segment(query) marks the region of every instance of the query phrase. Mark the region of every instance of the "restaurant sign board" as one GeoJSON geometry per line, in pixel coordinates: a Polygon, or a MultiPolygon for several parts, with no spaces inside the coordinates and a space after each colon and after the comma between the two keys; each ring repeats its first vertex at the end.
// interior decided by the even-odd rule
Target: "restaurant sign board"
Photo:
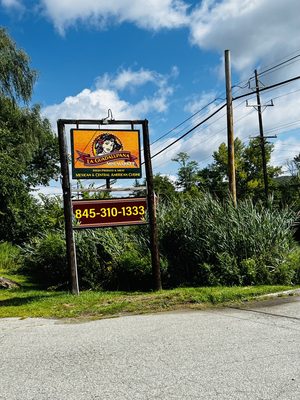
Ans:
{"type": "Polygon", "coordinates": [[[72,176],[75,179],[137,179],[141,177],[140,130],[124,130],[102,129],[71,129],[72,176]]]}
{"type": "Polygon", "coordinates": [[[115,199],[97,200],[78,200],[72,201],[74,219],[76,224],[73,228],[91,228],[106,227],[130,225],[146,224],[147,201],[146,198],[113,198],[115,199]]]}

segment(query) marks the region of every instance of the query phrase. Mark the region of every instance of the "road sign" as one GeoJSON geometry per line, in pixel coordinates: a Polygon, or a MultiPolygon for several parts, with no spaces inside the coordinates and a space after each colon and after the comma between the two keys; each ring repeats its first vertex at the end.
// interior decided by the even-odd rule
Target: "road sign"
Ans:
{"type": "Polygon", "coordinates": [[[130,225],[145,224],[147,223],[146,219],[147,203],[146,198],[122,198],[118,199],[96,200],[82,200],[72,201],[74,218],[78,224],[73,227],[76,228],[91,228],[106,227],[130,225]]]}
{"type": "Polygon", "coordinates": [[[72,175],[73,179],[121,179],[136,179],[141,177],[140,135],[139,130],[124,130],[102,129],[71,129],[71,136],[72,168],[72,175]]]}

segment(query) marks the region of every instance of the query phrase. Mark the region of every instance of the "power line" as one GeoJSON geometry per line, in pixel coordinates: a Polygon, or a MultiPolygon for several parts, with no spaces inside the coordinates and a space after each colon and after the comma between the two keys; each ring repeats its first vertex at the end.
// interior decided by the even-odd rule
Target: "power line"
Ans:
{"type": "MultiPolygon", "coordinates": [[[[254,110],[250,110],[247,114],[235,120],[235,126],[243,119],[247,117],[254,112],[254,110]]],[[[226,116],[226,113],[220,117],[216,119],[212,122],[210,124],[206,125],[206,129],[207,128],[214,124],[218,121],[226,116]]],[[[194,145],[194,149],[197,148],[205,143],[207,143],[208,139],[207,137],[205,140],[203,140],[196,145],[195,147],[194,145]]],[[[161,163],[157,164],[155,168],[157,168],[169,162],[171,160],[166,160],[161,163]]],[[[215,132],[215,136],[222,132],[226,130],[226,127],[225,127],[215,132]]],[[[235,106],[234,105],[234,110],[235,110],[239,107],[244,104],[244,101],[241,102],[235,106]]],[[[211,143],[214,144],[217,142],[218,138],[216,136],[215,139],[211,140],[211,143]]],[[[203,162],[210,158],[212,156],[210,155],[211,156],[207,157],[200,162],[203,162]]]]}
{"type": "MultiPolygon", "coordinates": [[[[189,126],[193,127],[193,124],[188,124],[190,125],[186,126],[178,131],[176,134],[177,135],[178,135],[183,132],[186,132],[187,129],[189,129],[189,126]]],[[[158,149],[162,144],[167,142],[168,140],[169,139],[165,139],[164,141],[153,147],[155,148],[151,150],[153,150],[158,149]]],[[[199,116],[195,118],[193,122],[194,122],[194,124],[198,123],[198,121],[200,122],[202,120],[203,116],[199,116]]],[[[215,106],[211,111],[211,112],[217,108],[217,106],[215,106]]]]}
{"type": "Polygon", "coordinates": [[[214,112],[211,114],[206,118],[189,130],[186,133],[182,135],[170,144],[155,154],[151,157],[152,159],[160,154],[172,146],[180,140],[182,139],[197,128],[198,127],[203,124],[215,115],[220,111],[226,106],[226,103],[225,103],[214,112]]]}
{"type": "MultiPolygon", "coordinates": [[[[182,135],[174,141],[155,154],[151,157],[152,159],[160,154],[169,148],[182,139],[197,128],[198,127],[203,124],[215,115],[220,111],[226,106],[226,103],[220,107],[213,113],[182,135]]],[[[269,86],[260,89],[260,91],[264,91],[269,90],[273,88],[278,87],[283,85],[294,81],[300,79],[300,75],[295,77],[269,86]]],[[[238,96],[232,99],[233,101],[242,98],[247,97],[251,95],[256,93],[256,90],[249,93],[238,96]]]]}
{"type": "MultiPolygon", "coordinates": [[[[295,60],[300,57],[300,53],[299,53],[294,56],[282,62],[276,64],[258,73],[258,77],[259,76],[263,75],[269,72],[285,65],[286,64],[291,62],[291,61],[295,60]]],[[[248,80],[248,82],[256,77],[253,75],[252,74],[248,80]]],[[[300,49],[299,49],[292,53],[290,54],[294,54],[297,51],[297,53],[300,49]]],[[[279,60],[279,61],[284,59],[286,57],[284,57],[279,60]]],[[[238,86],[239,84],[238,84],[232,87],[238,86]]],[[[242,81],[241,83],[245,82],[246,81],[242,81]]],[[[287,64],[289,65],[291,64],[287,64]]]]}
{"type": "MultiPolygon", "coordinates": [[[[281,69],[286,64],[290,65],[299,60],[295,60],[300,57],[300,54],[296,54],[298,55],[291,57],[288,59],[282,62],[276,64],[271,67],[266,69],[259,73],[258,72],[258,76],[260,76],[272,72],[270,71],[281,69]]],[[[249,82],[256,77],[252,76],[251,76],[246,80],[242,81],[232,86],[232,89],[238,87],[236,88],[240,88],[237,91],[244,89],[249,86],[249,82]],[[243,86],[239,86],[242,85],[243,83],[243,86]]],[[[280,60],[284,59],[285,58],[281,58],[280,60]]],[[[295,53],[290,53],[292,54],[296,53],[294,52],[295,53]]],[[[300,49],[296,50],[299,51],[299,50],[300,49]]]]}
{"type": "MultiPolygon", "coordinates": [[[[210,105],[214,103],[215,101],[220,100],[224,100],[224,99],[220,97],[216,97],[216,98],[204,106],[199,110],[173,128],[171,129],[151,143],[151,145],[153,145],[162,139],[167,136],[185,123],[190,120],[210,105]]],[[[298,54],[294,56],[269,68],[266,69],[258,74],[258,76],[260,76],[264,74],[288,63],[300,57],[300,54],[298,54]]],[[[255,76],[251,76],[247,81],[243,81],[238,83],[238,84],[233,85],[232,88],[238,87],[240,89],[245,89],[248,85],[250,81],[255,76]],[[242,86],[238,86],[243,83],[245,82],[247,83],[242,86]]],[[[257,93],[254,90],[253,92],[249,92],[246,94],[234,97],[233,100],[234,100],[245,97],[249,95],[257,93]]],[[[260,89],[260,91],[267,89],[267,88],[264,88],[264,89],[260,89]]],[[[268,88],[271,88],[274,86],[269,86],[268,88]]],[[[289,81],[288,79],[287,84],[289,81]]]]}
{"type": "Polygon", "coordinates": [[[258,76],[262,76],[262,75],[267,73],[268,72],[278,68],[278,67],[282,66],[287,63],[291,61],[295,60],[295,59],[300,57],[300,54],[297,54],[296,56],[289,58],[289,59],[278,64],[259,73],[258,76]]]}
{"type": "MultiPolygon", "coordinates": [[[[252,109],[246,114],[235,120],[235,126],[242,120],[247,117],[254,112],[254,109],[252,109]]],[[[223,114],[223,115],[212,122],[210,124],[206,125],[206,128],[214,124],[219,120],[226,116],[226,114],[223,114]]],[[[161,163],[160,163],[154,168],[157,168],[169,162],[171,160],[166,160],[161,163]]],[[[195,146],[193,147],[196,148],[200,146],[198,145],[202,145],[208,141],[208,139],[205,140],[200,142],[195,146]]],[[[234,105],[234,110],[235,110],[239,107],[244,104],[244,101],[241,102],[235,106],[234,105]]],[[[216,135],[226,130],[226,127],[224,127],[216,132],[215,135],[216,135]]],[[[217,142],[218,138],[216,136],[215,139],[212,140],[211,143],[214,144],[217,142]]],[[[210,155],[211,156],[207,157],[200,162],[203,162],[210,158],[212,156],[210,155]]],[[[240,138],[243,139],[243,138],[244,137],[240,138]]]]}
{"type": "Polygon", "coordinates": [[[289,95],[293,94],[300,91],[300,89],[299,89],[286,93],[280,95],[275,97],[271,97],[273,98],[267,101],[269,101],[273,100],[289,95]]]}
{"type": "MultiPolygon", "coordinates": [[[[260,92],[272,89],[276,87],[283,86],[281,85],[287,84],[296,80],[300,79],[300,76],[296,76],[296,77],[288,79],[289,80],[282,81],[278,83],[271,85],[268,86],[263,88],[260,88],[260,92]]],[[[238,99],[243,98],[256,93],[256,91],[254,91],[238,96],[235,97],[234,96],[233,101],[238,99]]]]}
{"type": "MultiPolygon", "coordinates": [[[[279,129],[282,129],[290,127],[294,125],[296,125],[300,123],[300,120],[296,120],[296,121],[291,122],[275,126],[266,130],[266,132],[271,132],[275,131],[279,129]]],[[[277,133],[277,135],[280,135],[285,133],[287,132],[281,132],[277,133]]]]}
{"type": "MultiPolygon", "coordinates": [[[[219,119],[223,118],[226,114],[223,115],[211,123],[207,125],[207,127],[218,121],[219,119]]],[[[188,127],[184,127],[186,128],[180,130],[178,133],[179,134],[181,132],[187,132],[185,131],[189,128],[188,127]]],[[[199,122],[203,120],[200,119],[198,119],[193,122],[196,123],[199,121],[199,122]]],[[[212,111],[217,108],[215,107],[214,106],[213,110],[210,111],[212,111]]],[[[167,141],[165,139],[165,141],[163,143],[167,141]]],[[[159,146],[156,147],[159,148],[159,146]]]]}
{"type": "Polygon", "coordinates": [[[188,121],[194,117],[198,114],[216,101],[219,100],[225,100],[225,99],[218,97],[208,103],[199,110],[190,116],[173,128],[168,131],[164,134],[158,138],[153,142],[150,144],[152,145],[156,143],[160,140],[165,137],[171,133],[179,127],[183,125],[184,123],[188,121]]]}
{"type": "Polygon", "coordinates": [[[264,79],[266,76],[279,71],[285,67],[291,66],[291,65],[296,63],[300,61],[300,59],[296,59],[296,60],[289,62],[289,63],[279,67],[277,67],[268,72],[264,73],[263,75],[264,79]]]}

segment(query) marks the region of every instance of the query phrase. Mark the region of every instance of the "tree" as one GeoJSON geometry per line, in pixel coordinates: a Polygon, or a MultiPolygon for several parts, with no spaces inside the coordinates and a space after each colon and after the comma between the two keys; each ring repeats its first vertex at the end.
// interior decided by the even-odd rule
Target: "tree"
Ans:
{"type": "MultiPolygon", "coordinates": [[[[260,139],[254,139],[250,140],[249,145],[245,146],[237,137],[235,140],[235,160],[236,174],[237,196],[240,199],[245,198],[250,196],[257,200],[264,197],[263,191],[264,187],[262,166],[262,162],[260,146],[260,139]]],[[[219,197],[223,198],[228,191],[227,183],[228,179],[228,150],[226,144],[222,142],[217,151],[213,153],[214,162],[205,169],[200,171],[199,174],[202,178],[202,186],[212,192],[216,193],[219,197]]],[[[269,186],[271,190],[276,188],[275,178],[281,173],[281,167],[274,167],[269,164],[271,158],[271,154],[273,150],[273,144],[268,143],[265,145],[267,165],[267,171],[269,182],[269,186]]]]}
{"type": "Polygon", "coordinates": [[[192,188],[197,186],[198,178],[198,163],[195,161],[187,161],[191,158],[187,153],[182,152],[178,153],[176,158],[171,160],[177,162],[181,165],[177,173],[178,179],[176,183],[177,187],[181,188],[185,192],[189,192],[192,188]]]}
{"type": "Polygon", "coordinates": [[[293,162],[295,169],[295,173],[296,179],[297,177],[300,181],[300,152],[298,155],[294,157],[293,162]]]}
{"type": "Polygon", "coordinates": [[[166,202],[167,202],[173,199],[176,195],[176,191],[174,186],[170,179],[166,176],[163,176],[159,174],[157,174],[153,176],[153,181],[154,189],[155,193],[159,199],[160,200],[166,202]]]}
{"type": "Polygon", "coordinates": [[[47,185],[52,178],[57,178],[59,170],[58,163],[58,147],[57,138],[53,135],[49,121],[41,117],[39,106],[27,107],[22,107],[16,103],[17,98],[26,102],[31,98],[33,84],[36,76],[35,71],[31,70],[28,61],[28,56],[22,51],[17,49],[14,43],[7,35],[4,30],[0,28],[0,50],[1,54],[0,61],[0,239],[17,243],[21,243],[39,231],[41,217],[38,202],[31,194],[32,189],[39,185],[47,185]]]}
{"type": "MultiPolygon", "coordinates": [[[[203,190],[215,194],[219,198],[225,198],[228,194],[228,149],[225,143],[223,143],[219,146],[218,150],[213,153],[214,162],[198,172],[200,179],[200,183],[199,187],[203,190]]],[[[234,143],[235,147],[235,160],[236,176],[242,176],[243,155],[244,147],[243,143],[237,138],[236,138],[234,143]]]]}
{"type": "MultiPolygon", "coordinates": [[[[154,191],[158,198],[162,201],[167,202],[172,199],[176,196],[176,192],[175,187],[172,182],[167,176],[163,176],[160,174],[155,174],[153,177],[153,181],[154,191]]],[[[139,197],[146,196],[146,190],[144,189],[140,189],[142,190],[137,190],[130,194],[134,197],[138,196],[139,197]]],[[[135,181],[135,187],[144,186],[146,186],[146,178],[140,186],[140,184],[138,180],[135,181]]]]}
{"type": "Polygon", "coordinates": [[[288,173],[283,176],[279,177],[276,181],[277,185],[276,200],[280,202],[280,204],[284,206],[288,204],[293,207],[298,212],[300,208],[300,189],[299,191],[300,185],[300,153],[294,157],[295,158],[287,163],[288,173]]]}
{"type": "Polygon", "coordinates": [[[0,97],[8,97],[14,101],[21,100],[25,102],[29,101],[32,95],[33,86],[37,77],[36,71],[30,68],[28,55],[22,50],[17,48],[15,42],[11,39],[3,28],[0,28],[0,97]]]}

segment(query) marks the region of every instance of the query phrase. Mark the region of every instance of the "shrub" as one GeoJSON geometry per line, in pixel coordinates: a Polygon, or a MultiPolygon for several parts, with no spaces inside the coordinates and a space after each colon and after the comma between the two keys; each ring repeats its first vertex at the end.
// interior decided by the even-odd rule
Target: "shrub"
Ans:
{"type": "Polygon", "coordinates": [[[22,258],[20,248],[8,242],[4,242],[0,243],[0,269],[9,272],[16,272],[20,267],[22,263],[22,258]]]}
{"type": "Polygon", "coordinates": [[[294,244],[292,227],[295,219],[295,213],[288,209],[279,210],[274,208],[266,208],[261,204],[256,206],[249,200],[241,202],[235,208],[230,200],[223,203],[214,199],[209,195],[204,194],[188,198],[179,198],[171,204],[160,207],[158,212],[160,231],[160,246],[162,252],[169,262],[170,283],[175,286],[181,283],[190,284],[210,284],[215,280],[223,284],[232,285],[236,284],[285,283],[291,278],[292,274],[283,273],[282,263],[286,260],[289,253],[294,244]],[[204,273],[204,266],[210,266],[209,272],[204,273]]]}
{"type": "MultiPolygon", "coordinates": [[[[150,252],[140,248],[137,240],[133,240],[133,231],[125,228],[85,230],[75,232],[75,236],[78,272],[79,284],[81,289],[142,290],[149,290],[152,286],[152,278],[150,252]]],[[[48,233],[37,238],[24,248],[25,260],[24,272],[28,274],[37,282],[48,287],[67,287],[69,279],[69,273],[66,262],[65,236],[60,232],[48,233]]]]}
{"type": "Polygon", "coordinates": [[[224,253],[217,254],[216,274],[223,285],[229,286],[232,285],[238,285],[242,284],[242,278],[240,269],[237,261],[237,257],[228,253],[224,252],[224,253]]]}
{"type": "Polygon", "coordinates": [[[81,289],[89,289],[87,288],[97,289],[101,288],[102,272],[103,260],[104,256],[99,252],[99,244],[97,238],[94,234],[94,231],[89,232],[87,231],[81,231],[75,232],[76,254],[77,258],[78,274],[79,284],[81,289]]]}
{"type": "Polygon", "coordinates": [[[143,256],[135,249],[131,249],[126,251],[110,264],[110,269],[111,275],[108,284],[109,289],[123,290],[127,291],[146,290],[150,290],[152,287],[152,275],[151,262],[149,255],[143,256]]]}
{"type": "Polygon", "coordinates": [[[288,256],[286,260],[282,265],[280,271],[282,270],[282,273],[288,274],[288,276],[294,284],[300,284],[300,247],[298,244],[291,252],[288,256]]]}
{"type": "MultiPolygon", "coordinates": [[[[222,203],[207,195],[200,193],[191,197],[180,197],[158,208],[159,244],[161,255],[161,267],[163,286],[168,287],[191,285],[203,286],[212,285],[286,284],[293,283],[300,283],[300,252],[295,250],[293,238],[293,222],[296,215],[288,209],[280,210],[270,208],[266,209],[262,204],[254,206],[250,200],[240,202],[235,209],[230,201],[222,203]]],[[[152,288],[152,276],[148,226],[111,228],[92,230],[79,230],[75,232],[79,281],[81,289],[147,290],[152,288]]],[[[26,270],[40,282],[48,286],[63,285],[68,282],[69,275],[66,264],[64,235],[60,232],[46,234],[34,240],[25,250],[26,270]]]]}
{"type": "Polygon", "coordinates": [[[66,250],[64,237],[61,233],[57,232],[53,233],[47,233],[32,240],[30,244],[26,245],[24,249],[24,272],[31,276],[33,280],[42,285],[50,286],[63,285],[67,285],[69,277],[66,260],[66,250]]]}

